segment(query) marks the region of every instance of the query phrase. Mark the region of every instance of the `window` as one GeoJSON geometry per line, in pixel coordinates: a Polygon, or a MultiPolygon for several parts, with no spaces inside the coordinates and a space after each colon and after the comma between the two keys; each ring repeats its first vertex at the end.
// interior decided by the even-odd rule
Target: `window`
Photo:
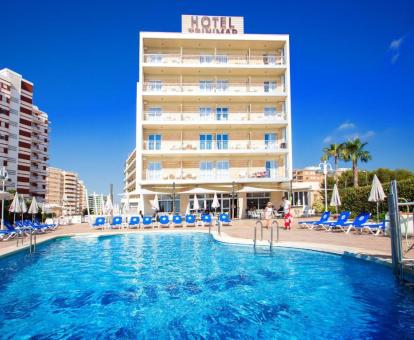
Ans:
{"type": "Polygon", "coordinates": [[[213,90],[213,81],[209,80],[201,80],[200,79],[199,84],[200,91],[207,92],[209,92],[213,90]]]}
{"type": "MultiPolygon", "coordinates": [[[[309,206],[310,202],[310,192],[304,191],[294,191],[291,198],[292,202],[291,202],[293,206],[309,206]]],[[[284,193],[285,196],[289,196],[289,193],[287,192],[284,193]]]]}
{"type": "Polygon", "coordinates": [[[212,119],[212,111],[210,107],[200,107],[199,109],[200,119],[203,120],[208,120],[212,119]]]}
{"type": "Polygon", "coordinates": [[[162,171],[162,166],[161,162],[148,162],[147,171],[147,179],[150,180],[157,180],[161,179],[162,171]]]}
{"type": "Polygon", "coordinates": [[[148,135],[148,150],[160,150],[161,148],[161,135],[159,134],[150,134],[152,135],[148,135]]]}
{"type": "Polygon", "coordinates": [[[228,148],[229,135],[227,134],[217,134],[216,137],[217,149],[220,150],[227,150],[228,148]]]}
{"type": "Polygon", "coordinates": [[[200,146],[200,150],[212,150],[212,145],[213,135],[211,134],[200,134],[199,138],[200,146]]]}
{"type": "Polygon", "coordinates": [[[274,92],[276,89],[276,81],[264,81],[264,92],[274,92]]]}
{"type": "Polygon", "coordinates": [[[148,90],[151,91],[162,91],[163,83],[163,81],[159,80],[151,80],[149,81],[148,90]]]}
{"type": "Polygon", "coordinates": [[[180,211],[180,199],[179,195],[175,195],[175,205],[173,208],[173,195],[159,195],[159,202],[160,212],[172,212],[174,209],[175,213],[180,211]]]}
{"type": "Polygon", "coordinates": [[[266,173],[266,177],[271,178],[276,178],[277,176],[277,162],[274,160],[269,160],[265,162],[266,173]]]}
{"type": "Polygon", "coordinates": [[[224,179],[229,177],[229,161],[227,160],[221,160],[216,162],[216,177],[219,179],[224,179]]]}
{"type": "Polygon", "coordinates": [[[216,119],[219,120],[228,120],[228,108],[226,107],[217,107],[216,110],[216,119]]]}
{"type": "Polygon", "coordinates": [[[266,205],[270,200],[270,193],[264,192],[258,193],[247,193],[247,208],[250,209],[263,209],[267,206],[266,205]]]}
{"type": "Polygon", "coordinates": [[[228,62],[228,56],[226,55],[216,55],[216,62],[219,64],[227,64],[228,62]]]}
{"type": "Polygon", "coordinates": [[[276,54],[272,53],[268,54],[264,54],[263,56],[263,60],[264,64],[272,64],[272,65],[276,64],[276,54]]]}
{"type": "MultiPolygon", "coordinates": [[[[197,199],[199,203],[199,207],[203,210],[210,211],[215,210],[211,208],[212,202],[213,202],[214,194],[197,194],[197,199]]],[[[189,199],[190,209],[194,209],[194,195],[190,195],[189,199]]],[[[217,195],[220,196],[220,194],[217,195]]]]}
{"type": "Polygon", "coordinates": [[[224,92],[228,90],[228,80],[217,80],[216,89],[216,91],[220,92],[224,92]]]}
{"type": "Polygon", "coordinates": [[[265,149],[269,149],[273,150],[276,149],[276,140],[277,138],[276,133],[265,133],[264,136],[265,149]]]}
{"type": "Polygon", "coordinates": [[[200,63],[203,64],[209,64],[213,62],[213,56],[211,55],[200,55],[200,63]]]}
{"type": "Polygon", "coordinates": [[[160,54],[150,54],[148,59],[149,63],[161,63],[162,61],[162,55],[160,54]]]}
{"type": "Polygon", "coordinates": [[[212,179],[213,177],[213,162],[211,161],[201,161],[199,166],[200,168],[200,178],[203,179],[212,179]]]}
{"type": "Polygon", "coordinates": [[[158,107],[150,107],[148,110],[148,120],[160,120],[162,115],[162,108],[158,107]]]}
{"type": "Polygon", "coordinates": [[[264,114],[265,118],[275,118],[276,116],[276,107],[270,106],[266,106],[268,107],[264,107],[264,114]]]}

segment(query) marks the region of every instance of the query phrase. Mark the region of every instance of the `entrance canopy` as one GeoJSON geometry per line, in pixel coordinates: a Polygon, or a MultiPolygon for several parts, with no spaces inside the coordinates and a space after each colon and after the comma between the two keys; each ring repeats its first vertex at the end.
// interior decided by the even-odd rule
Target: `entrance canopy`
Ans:
{"type": "Polygon", "coordinates": [[[266,188],[262,188],[246,186],[236,192],[241,193],[248,193],[265,192],[271,192],[282,191],[284,190],[276,189],[266,188]]]}
{"type": "Polygon", "coordinates": [[[190,194],[207,194],[222,193],[226,193],[226,191],[214,190],[205,188],[197,187],[186,191],[179,192],[181,193],[190,194]]]}

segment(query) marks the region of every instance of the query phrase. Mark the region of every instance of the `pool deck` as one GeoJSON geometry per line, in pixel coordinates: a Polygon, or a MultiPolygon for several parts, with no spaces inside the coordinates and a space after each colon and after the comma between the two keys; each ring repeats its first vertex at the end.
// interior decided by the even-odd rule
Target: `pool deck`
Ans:
{"type": "MultiPolygon", "coordinates": [[[[299,248],[322,251],[340,254],[347,254],[364,258],[390,262],[391,256],[391,243],[389,237],[350,233],[346,234],[342,232],[330,232],[319,230],[300,229],[297,225],[298,220],[296,220],[291,231],[280,229],[279,242],[273,245],[276,246],[299,248]]],[[[37,244],[59,237],[65,236],[86,235],[102,235],[136,233],[167,232],[208,232],[208,228],[199,227],[179,228],[132,229],[108,230],[94,230],[87,224],[78,224],[74,225],[62,226],[55,231],[40,235],[37,235],[37,244]]],[[[213,236],[219,241],[228,243],[253,245],[253,229],[257,220],[234,220],[231,226],[226,226],[222,227],[220,236],[216,228],[212,228],[213,236]]],[[[16,245],[16,240],[12,240],[0,242],[0,256],[15,252],[28,247],[29,242],[27,236],[22,244],[16,245]]],[[[268,230],[264,229],[263,236],[264,241],[260,242],[260,227],[257,230],[257,246],[269,247],[269,237],[268,230]]],[[[406,256],[413,258],[414,256],[413,248],[406,256]]],[[[276,231],[273,239],[276,240],[276,231]]],[[[403,246],[405,250],[405,244],[403,246]]]]}

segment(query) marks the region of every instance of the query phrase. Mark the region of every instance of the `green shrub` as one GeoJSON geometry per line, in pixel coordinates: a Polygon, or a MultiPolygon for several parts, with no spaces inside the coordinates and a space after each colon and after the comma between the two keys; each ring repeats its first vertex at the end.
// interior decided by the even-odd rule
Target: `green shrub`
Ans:
{"type": "MultiPolygon", "coordinates": [[[[351,211],[352,218],[361,212],[370,212],[372,216],[376,216],[376,202],[368,202],[368,198],[371,190],[371,186],[363,186],[365,187],[340,189],[339,191],[342,204],[340,208],[341,211],[351,211]]],[[[414,178],[397,182],[398,192],[399,198],[404,198],[411,202],[414,201],[414,178]]],[[[379,204],[379,210],[382,214],[388,210],[387,198],[379,204]]],[[[384,192],[388,196],[390,187],[390,183],[383,183],[384,192]]]]}

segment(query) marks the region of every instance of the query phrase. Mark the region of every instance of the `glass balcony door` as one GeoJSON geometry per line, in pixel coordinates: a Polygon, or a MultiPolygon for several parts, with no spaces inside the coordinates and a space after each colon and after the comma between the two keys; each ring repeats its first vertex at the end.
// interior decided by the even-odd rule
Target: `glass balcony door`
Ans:
{"type": "Polygon", "coordinates": [[[148,89],[149,91],[153,91],[157,92],[162,91],[163,83],[163,81],[159,80],[150,80],[148,85],[148,89]]]}
{"type": "Polygon", "coordinates": [[[147,171],[147,179],[150,180],[157,180],[161,179],[162,175],[162,166],[161,162],[148,162],[147,171]]]}
{"type": "Polygon", "coordinates": [[[219,92],[224,92],[228,90],[228,82],[229,84],[228,80],[217,80],[216,87],[216,91],[219,92]]]}
{"type": "Polygon", "coordinates": [[[277,162],[274,160],[269,160],[265,162],[266,173],[267,177],[272,178],[276,178],[277,176],[277,162]]]}
{"type": "Polygon", "coordinates": [[[213,91],[213,81],[209,80],[200,80],[199,83],[199,88],[201,92],[209,92],[213,91]]]}
{"type": "Polygon", "coordinates": [[[159,134],[152,134],[148,136],[148,150],[161,150],[161,135],[159,134]]]}
{"type": "Polygon", "coordinates": [[[276,81],[264,81],[264,92],[275,92],[276,88],[276,81]]]}
{"type": "Polygon", "coordinates": [[[200,178],[203,179],[213,179],[214,177],[214,172],[213,161],[201,161],[200,164],[200,178]]]}
{"type": "Polygon", "coordinates": [[[211,64],[213,61],[213,55],[200,55],[200,64],[211,64]]]}
{"type": "Polygon", "coordinates": [[[216,161],[216,178],[219,179],[225,179],[229,177],[229,161],[227,160],[216,161]]]}
{"type": "Polygon", "coordinates": [[[276,149],[276,143],[277,137],[276,133],[265,133],[264,135],[264,139],[265,149],[272,149],[270,150],[276,149]]]}
{"type": "Polygon", "coordinates": [[[162,108],[158,107],[150,107],[148,110],[148,120],[155,121],[161,120],[162,116],[162,108]]]}
{"type": "Polygon", "coordinates": [[[276,107],[270,106],[264,108],[264,117],[270,119],[275,119],[276,115],[276,107]]]}
{"type": "Polygon", "coordinates": [[[213,135],[211,134],[200,134],[199,138],[200,150],[212,150],[213,140],[213,135]]]}
{"type": "Polygon", "coordinates": [[[229,112],[229,111],[228,107],[217,107],[216,110],[216,120],[228,120],[229,112]]]}
{"type": "Polygon", "coordinates": [[[217,149],[220,150],[227,150],[229,146],[229,135],[227,134],[217,134],[216,137],[217,149]]]}
{"type": "Polygon", "coordinates": [[[213,119],[213,115],[211,107],[200,107],[199,110],[199,115],[201,120],[211,120],[213,119]]]}

